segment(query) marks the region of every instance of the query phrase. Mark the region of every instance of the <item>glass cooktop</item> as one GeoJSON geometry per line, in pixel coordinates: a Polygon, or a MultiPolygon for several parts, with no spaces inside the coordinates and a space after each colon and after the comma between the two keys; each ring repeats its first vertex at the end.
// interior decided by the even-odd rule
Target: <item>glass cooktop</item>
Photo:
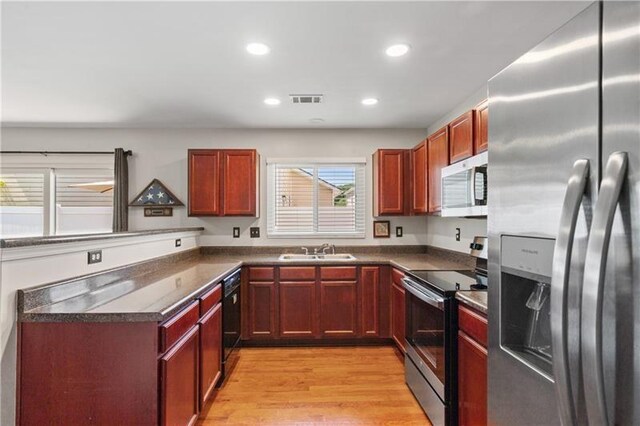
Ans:
{"type": "Polygon", "coordinates": [[[487,277],[474,271],[431,271],[411,270],[408,274],[419,281],[419,284],[426,284],[440,293],[445,294],[455,293],[457,291],[462,291],[487,290],[487,277]]]}

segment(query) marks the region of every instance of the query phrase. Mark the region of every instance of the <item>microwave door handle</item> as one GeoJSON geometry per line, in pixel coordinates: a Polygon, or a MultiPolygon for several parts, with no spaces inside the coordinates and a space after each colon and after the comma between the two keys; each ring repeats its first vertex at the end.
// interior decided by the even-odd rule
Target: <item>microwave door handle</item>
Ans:
{"type": "Polygon", "coordinates": [[[582,371],[588,418],[591,425],[609,425],[604,386],[604,372],[602,356],[602,333],[603,301],[604,286],[607,260],[612,228],[616,210],[627,171],[628,159],[626,152],[616,152],[610,155],[605,168],[595,209],[586,253],[581,313],[581,345],[582,371]]]}
{"type": "Polygon", "coordinates": [[[441,310],[443,309],[443,305],[444,299],[437,296],[433,296],[426,293],[426,291],[421,291],[415,288],[411,281],[403,277],[402,281],[405,289],[420,300],[424,302],[441,310]]]}
{"type": "Polygon", "coordinates": [[[574,163],[568,182],[563,204],[558,234],[555,244],[554,250],[551,286],[551,323],[554,379],[556,384],[555,388],[559,403],[559,408],[562,424],[568,426],[577,424],[574,404],[573,393],[569,371],[568,342],[568,318],[567,311],[569,276],[573,243],[578,216],[589,178],[589,160],[581,159],[574,163]]]}
{"type": "Polygon", "coordinates": [[[484,178],[484,185],[488,184],[487,183],[487,178],[486,167],[479,166],[481,167],[476,166],[471,169],[472,178],[471,180],[469,199],[473,205],[486,205],[486,193],[483,189],[483,198],[476,198],[477,178],[477,174],[482,174],[484,178]]]}

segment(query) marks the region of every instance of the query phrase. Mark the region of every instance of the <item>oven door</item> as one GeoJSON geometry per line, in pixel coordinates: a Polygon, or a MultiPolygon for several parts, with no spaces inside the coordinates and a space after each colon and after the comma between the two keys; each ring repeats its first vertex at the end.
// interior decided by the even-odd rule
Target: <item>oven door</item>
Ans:
{"type": "Polygon", "coordinates": [[[406,329],[407,353],[417,367],[443,402],[447,400],[445,395],[446,359],[446,328],[445,299],[434,292],[429,290],[409,279],[404,277],[403,282],[406,292],[406,318],[405,325],[406,329]]]}

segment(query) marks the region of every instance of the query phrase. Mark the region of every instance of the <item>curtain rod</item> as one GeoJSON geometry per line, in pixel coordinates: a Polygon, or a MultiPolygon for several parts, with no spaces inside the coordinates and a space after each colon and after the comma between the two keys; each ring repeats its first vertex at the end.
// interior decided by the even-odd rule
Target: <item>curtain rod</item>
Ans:
{"type": "MultiPolygon", "coordinates": [[[[113,155],[115,151],[0,151],[0,154],[30,154],[53,155],[61,154],[84,155],[113,155]]],[[[133,151],[128,150],[124,152],[126,156],[131,156],[133,151]]]]}

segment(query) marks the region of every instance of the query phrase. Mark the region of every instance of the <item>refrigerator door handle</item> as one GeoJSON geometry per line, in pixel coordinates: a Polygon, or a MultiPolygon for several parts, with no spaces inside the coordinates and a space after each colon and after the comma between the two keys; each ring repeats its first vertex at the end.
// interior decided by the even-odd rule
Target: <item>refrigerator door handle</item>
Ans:
{"type": "Polygon", "coordinates": [[[571,265],[572,249],[578,216],[589,178],[589,161],[585,159],[579,159],[574,164],[568,182],[563,204],[558,235],[555,243],[551,284],[551,323],[554,379],[556,384],[555,388],[559,403],[559,408],[562,424],[566,426],[577,424],[573,395],[569,370],[568,343],[568,319],[567,310],[569,275],[571,265]]]}
{"type": "Polygon", "coordinates": [[[586,254],[582,297],[581,318],[581,345],[582,371],[588,419],[591,425],[609,425],[605,396],[604,383],[604,373],[602,355],[602,333],[603,299],[606,265],[614,217],[622,187],[627,173],[628,158],[626,152],[615,152],[610,155],[605,168],[595,209],[586,254]]]}

